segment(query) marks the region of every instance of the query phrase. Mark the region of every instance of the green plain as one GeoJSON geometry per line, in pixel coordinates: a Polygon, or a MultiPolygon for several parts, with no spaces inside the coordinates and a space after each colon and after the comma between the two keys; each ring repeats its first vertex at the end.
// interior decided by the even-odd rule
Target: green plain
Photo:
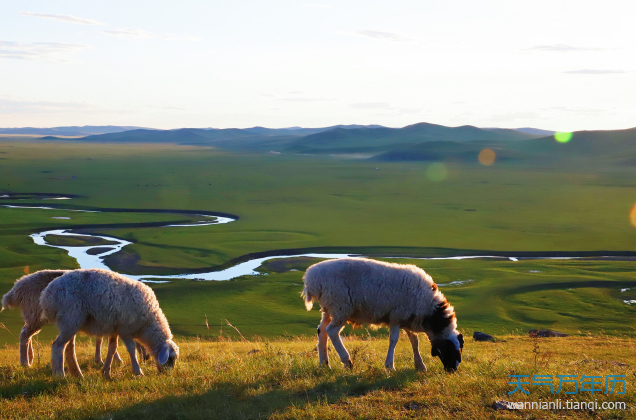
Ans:
{"type": "MultiPolygon", "coordinates": [[[[238,222],[200,227],[151,228],[127,227],[100,229],[94,225],[186,220],[182,215],[130,213],[72,213],[61,210],[0,209],[0,293],[5,293],[20,274],[46,268],[74,268],[74,261],[62,250],[34,245],[28,234],[52,228],[91,225],[90,231],[133,241],[108,264],[124,273],[176,273],[219,266],[249,254],[278,250],[309,249],[389,255],[427,256],[511,252],[633,251],[636,232],[630,223],[629,212],[636,200],[636,172],[628,166],[602,166],[587,170],[561,165],[535,167],[500,163],[489,167],[446,162],[447,178],[434,182],[427,177],[428,162],[377,163],[366,160],[327,156],[233,153],[200,147],[147,144],[122,145],[7,141],[0,144],[0,193],[37,192],[81,195],[65,202],[26,200],[24,204],[75,206],[85,208],[172,209],[222,212],[239,216],[238,222]],[[50,218],[71,215],[71,221],[50,218]]],[[[390,260],[416,263],[432,274],[438,284],[473,279],[463,285],[441,287],[457,310],[460,329],[498,333],[548,327],[571,333],[605,330],[609,332],[634,333],[636,309],[622,301],[636,298],[632,261],[546,260],[447,260],[390,260]]],[[[205,318],[218,330],[226,318],[246,335],[270,337],[313,333],[319,317],[318,312],[306,313],[300,299],[302,271],[267,271],[267,276],[252,276],[229,282],[205,282],[179,281],[153,286],[176,335],[206,335],[205,318]]],[[[4,311],[0,319],[16,336],[22,323],[18,311],[4,311]]],[[[16,342],[7,331],[0,329],[0,342],[16,342]]],[[[42,337],[53,337],[54,327],[46,328],[42,337]]]]}

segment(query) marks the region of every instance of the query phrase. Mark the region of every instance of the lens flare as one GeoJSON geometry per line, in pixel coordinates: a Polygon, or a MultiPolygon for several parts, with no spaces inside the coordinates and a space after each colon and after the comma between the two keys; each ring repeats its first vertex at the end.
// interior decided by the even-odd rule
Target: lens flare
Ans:
{"type": "Polygon", "coordinates": [[[447,177],[447,170],[444,164],[437,162],[439,163],[434,163],[429,166],[426,171],[426,175],[429,180],[437,182],[442,181],[447,177]]]}
{"type": "Polygon", "coordinates": [[[573,133],[569,132],[556,132],[554,135],[555,140],[560,143],[566,143],[570,141],[573,135],[573,133]]]}
{"type": "Polygon", "coordinates": [[[634,205],[631,209],[630,214],[629,212],[630,221],[632,225],[632,226],[636,228],[636,204],[634,204],[634,205]]]}
{"type": "Polygon", "coordinates": [[[496,158],[496,154],[492,149],[486,148],[481,151],[478,156],[478,159],[481,164],[487,166],[494,164],[496,158]]]}

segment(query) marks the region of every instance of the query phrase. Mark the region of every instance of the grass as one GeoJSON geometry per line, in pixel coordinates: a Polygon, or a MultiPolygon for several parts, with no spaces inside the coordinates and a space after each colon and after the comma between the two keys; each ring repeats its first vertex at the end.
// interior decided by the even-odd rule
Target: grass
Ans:
{"type": "MultiPolygon", "coordinates": [[[[431,274],[457,310],[459,326],[468,338],[477,330],[497,335],[497,343],[467,343],[462,365],[457,375],[444,375],[440,361],[430,359],[428,345],[421,346],[428,373],[415,373],[406,339],[398,347],[395,373],[383,370],[387,331],[344,330],[351,336],[347,344],[356,366],[352,373],[341,369],[332,354],[332,369],[318,369],[313,338],[320,314],[305,311],[300,298],[302,271],[314,261],[307,258],[267,262],[260,274],[225,282],[176,281],[152,285],[180,345],[182,358],[173,374],[159,376],[150,364],[143,366],[147,376],[133,379],[129,363],[114,370],[114,380],[104,381],[91,360],[92,344],[84,338],[77,347],[85,379],[51,379],[49,347],[57,331],[49,325],[39,334],[35,368],[19,368],[16,338],[23,322],[17,310],[1,313],[0,356],[0,418],[395,418],[633,418],[636,309],[621,300],[636,299],[635,261],[571,260],[389,260],[417,264],[431,274]],[[495,411],[491,404],[498,399],[537,401],[555,399],[542,387],[533,387],[531,396],[509,395],[508,374],[629,375],[626,396],[593,395],[596,400],[628,401],[628,411],[495,411]],[[518,335],[531,328],[550,328],[576,335],[563,339],[534,340],[518,335]],[[224,320],[228,319],[251,342],[245,342],[224,320]]],[[[76,268],[76,263],[62,250],[34,245],[28,234],[55,228],[83,228],[132,241],[114,267],[125,272],[176,272],[222,265],[247,254],[297,248],[328,248],[343,252],[362,249],[374,255],[440,255],[472,251],[632,251],[635,232],[627,215],[636,198],[630,192],[636,184],[636,173],[628,167],[599,167],[585,172],[575,167],[478,166],[447,163],[448,177],[436,183],[427,177],[428,165],[416,163],[378,163],[322,157],[224,153],[210,148],[166,145],[99,145],[15,141],[1,143],[0,195],[6,192],[75,194],[81,196],[63,205],[82,207],[152,208],[217,211],[241,216],[237,222],[217,226],[168,228],[138,227],[140,223],[191,219],[183,215],[124,213],[81,213],[68,211],[0,208],[0,293],[6,292],[21,274],[47,268],[76,268]],[[70,221],[51,217],[70,216],[70,221]]],[[[52,202],[30,199],[19,203],[39,204],[52,202]]],[[[590,400],[586,394],[572,398],[590,400]]]]}
{"type": "Polygon", "coordinates": [[[92,360],[93,341],[83,340],[78,346],[78,358],[85,377],[58,379],[50,376],[49,353],[50,343],[41,343],[34,368],[26,369],[18,366],[17,346],[6,346],[0,352],[0,416],[5,419],[25,419],[56,418],[65,419],[208,418],[231,419],[257,418],[290,419],[411,418],[415,417],[476,419],[491,418],[561,418],[627,419],[635,416],[634,369],[636,362],[636,339],[624,336],[619,337],[597,336],[534,340],[528,337],[502,336],[497,343],[480,343],[467,340],[461,366],[456,374],[445,374],[439,360],[431,358],[426,340],[421,344],[422,356],[429,371],[421,373],[414,371],[411,350],[405,337],[401,337],[396,353],[396,372],[388,372],[382,366],[388,341],[384,330],[382,339],[361,339],[353,337],[345,341],[354,361],[354,371],[345,371],[330,349],[332,369],[318,368],[314,338],[262,341],[237,341],[217,336],[179,342],[182,356],[172,374],[158,374],[151,362],[141,366],[147,376],[134,378],[123,345],[119,348],[126,364],[114,367],[113,380],[102,380],[99,368],[92,360]],[[554,375],[555,391],[558,387],[557,375],[598,375],[627,375],[625,395],[590,394],[583,392],[573,395],[551,395],[547,386],[527,386],[530,395],[508,394],[514,387],[508,384],[510,375],[554,375]],[[540,410],[496,411],[491,405],[496,401],[553,401],[557,399],[574,401],[627,402],[627,409],[602,411],[572,410],[540,410]]]}
{"type": "MultiPolygon", "coordinates": [[[[80,227],[134,242],[107,262],[123,273],[175,273],[220,266],[248,254],[286,249],[317,248],[345,251],[362,250],[377,255],[433,255],[487,251],[525,252],[632,251],[635,233],[627,215],[635,199],[629,192],[636,183],[636,173],[628,167],[597,168],[586,172],[570,167],[533,167],[497,164],[491,167],[447,163],[448,177],[436,183],[427,177],[427,163],[383,163],[322,157],[226,153],[210,148],[167,145],[121,145],[30,142],[0,142],[2,192],[75,194],[81,197],[56,204],[81,207],[154,208],[214,211],[239,215],[239,221],[222,225],[164,228],[138,227],[138,223],[171,221],[188,218],[181,215],[138,213],[85,213],[50,210],[0,208],[0,293],[6,292],[21,274],[45,268],[76,268],[75,262],[62,250],[34,245],[28,234],[46,229],[80,227]],[[71,220],[50,219],[54,216],[71,216],[71,220]]],[[[474,279],[465,285],[441,287],[458,310],[461,328],[495,333],[549,327],[576,334],[589,331],[627,334],[634,330],[634,309],[621,300],[635,298],[631,291],[621,294],[619,289],[633,287],[634,261],[432,261],[391,260],[416,263],[432,274],[437,283],[474,279]]],[[[305,313],[299,297],[302,272],[264,268],[265,276],[249,277],[230,282],[202,282],[180,281],[153,286],[176,333],[185,336],[203,335],[205,315],[217,327],[227,318],[249,337],[311,334],[317,323],[318,313],[305,313]]],[[[3,312],[0,319],[14,332],[22,327],[18,312],[3,312]]],[[[0,342],[16,342],[8,333],[0,330],[0,342]]],[[[42,331],[44,341],[53,338],[53,326],[42,331]]],[[[51,205],[52,201],[26,200],[19,203],[51,205]]],[[[289,265],[302,271],[311,261],[289,265]]]]}

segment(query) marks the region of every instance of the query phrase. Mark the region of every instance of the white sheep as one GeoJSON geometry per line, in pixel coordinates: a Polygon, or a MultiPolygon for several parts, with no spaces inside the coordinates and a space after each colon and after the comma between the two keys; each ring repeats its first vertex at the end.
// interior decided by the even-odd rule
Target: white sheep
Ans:
{"type": "Polygon", "coordinates": [[[394,352],[401,328],[405,330],[411,342],[416,369],[426,371],[425,366],[419,352],[418,332],[424,332],[432,344],[431,355],[440,357],[446,371],[455,371],[461,361],[463,337],[456,329],[456,316],[454,310],[428,274],[414,265],[404,265],[359,258],[346,258],[320,262],[309,267],[304,276],[303,296],[307,310],[311,310],[314,300],[321,305],[322,321],[318,328],[318,340],[319,362],[328,366],[327,341],[328,335],[345,367],[352,368],[350,357],[341,340],[340,333],[347,322],[352,323],[355,327],[364,324],[388,326],[390,330],[389,348],[385,363],[386,369],[394,369],[394,352]]]}
{"type": "MultiPolygon", "coordinates": [[[[56,278],[68,272],[68,270],[42,270],[24,276],[17,280],[12,289],[3,296],[2,301],[2,311],[5,308],[20,308],[22,316],[25,322],[20,335],[20,362],[22,366],[31,366],[34,356],[32,344],[32,337],[38,333],[48,322],[45,318],[39,303],[40,296],[43,291],[50,282],[56,278]]],[[[102,363],[101,351],[102,337],[96,337],[95,362],[102,363]]],[[[115,359],[121,362],[120,356],[116,352],[115,359]]]]}
{"type": "Polygon", "coordinates": [[[167,320],[160,307],[152,289],[139,281],[133,280],[113,272],[99,269],[86,269],[72,271],[61,276],[51,282],[41,295],[40,304],[46,317],[57,325],[59,334],[52,346],[52,370],[54,375],[64,376],[64,356],[66,356],[70,374],[82,376],[74,351],[74,340],[78,331],[82,331],[90,335],[110,337],[108,351],[103,370],[103,375],[109,378],[112,359],[117,347],[117,340],[120,336],[130,355],[134,375],[143,375],[135,354],[135,340],[142,344],[149,352],[155,360],[159,371],[173,367],[179,355],[179,348],[172,340],[172,335],[167,320]]]}

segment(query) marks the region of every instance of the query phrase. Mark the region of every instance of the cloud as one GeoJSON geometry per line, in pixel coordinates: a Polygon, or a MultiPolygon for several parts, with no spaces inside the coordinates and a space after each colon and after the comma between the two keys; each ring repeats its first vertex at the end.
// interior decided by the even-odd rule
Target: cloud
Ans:
{"type": "Polygon", "coordinates": [[[607,48],[585,47],[577,47],[564,44],[554,44],[550,45],[541,45],[527,48],[522,51],[533,52],[570,52],[593,51],[604,51],[608,50],[607,48]]]}
{"type": "Polygon", "coordinates": [[[0,58],[35,60],[60,61],[68,61],[68,56],[90,48],[90,46],[86,45],[54,42],[42,43],[33,43],[25,44],[0,40],[0,58]]]}
{"type": "Polygon", "coordinates": [[[613,114],[614,110],[602,108],[577,107],[558,106],[554,107],[546,108],[546,110],[553,112],[559,112],[571,114],[575,114],[578,116],[596,116],[600,115],[613,114]]]}
{"type": "Polygon", "coordinates": [[[396,33],[384,31],[374,30],[355,30],[351,32],[352,34],[378,40],[397,42],[411,41],[411,39],[402,35],[396,33]]]}
{"type": "Polygon", "coordinates": [[[335,99],[329,98],[321,98],[307,97],[303,97],[297,96],[299,97],[285,97],[277,98],[282,101],[303,102],[311,102],[328,101],[332,101],[335,99]]]}
{"type": "Polygon", "coordinates": [[[104,25],[104,23],[97,21],[89,19],[82,18],[70,15],[44,14],[45,13],[18,12],[20,15],[39,18],[46,19],[57,20],[62,22],[74,24],[93,25],[104,25]]]}
{"type": "Polygon", "coordinates": [[[84,103],[72,102],[60,102],[38,101],[29,101],[6,99],[0,98],[0,114],[29,113],[54,113],[71,111],[75,112],[80,111],[97,111],[98,109],[93,105],[84,103]]]}
{"type": "Polygon", "coordinates": [[[420,108],[412,108],[396,107],[386,102],[367,102],[363,103],[355,103],[350,105],[351,108],[358,109],[381,110],[386,111],[376,115],[401,115],[416,114],[421,112],[423,110],[420,108]]]}
{"type": "Polygon", "coordinates": [[[621,70],[599,69],[579,69],[581,70],[576,70],[566,71],[562,73],[570,74],[574,74],[595,75],[616,74],[620,74],[627,73],[627,71],[621,70]]]}
{"type": "Polygon", "coordinates": [[[115,28],[117,29],[103,31],[101,32],[109,36],[134,38],[141,39],[153,39],[176,40],[198,41],[202,40],[200,38],[191,36],[180,36],[169,34],[159,34],[139,29],[119,28],[115,28]]]}
{"type": "Polygon", "coordinates": [[[392,109],[391,105],[389,103],[385,102],[370,102],[368,103],[359,103],[351,104],[351,107],[357,109],[392,109]]]}
{"type": "Polygon", "coordinates": [[[319,3],[315,3],[313,4],[302,4],[298,6],[302,7],[319,8],[330,8],[333,6],[326,4],[319,3]]]}
{"type": "Polygon", "coordinates": [[[502,114],[498,114],[492,115],[486,118],[485,117],[485,121],[493,122],[504,123],[514,122],[520,120],[528,120],[537,119],[541,117],[538,113],[530,111],[516,111],[502,114]]]}

